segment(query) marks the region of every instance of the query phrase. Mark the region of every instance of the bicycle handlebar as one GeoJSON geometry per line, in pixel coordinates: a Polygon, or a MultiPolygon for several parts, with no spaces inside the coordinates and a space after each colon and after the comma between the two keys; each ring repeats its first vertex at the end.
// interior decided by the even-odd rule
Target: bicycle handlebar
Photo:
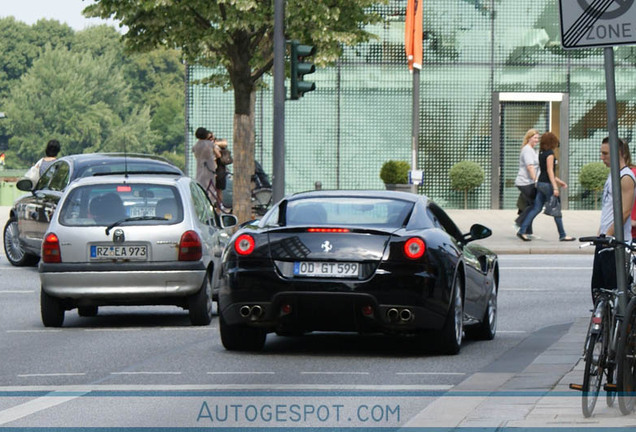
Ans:
{"type": "Polygon", "coordinates": [[[629,249],[633,252],[636,252],[636,247],[630,243],[622,241],[618,241],[615,237],[611,236],[589,236],[585,237],[580,237],[579,240],[581,242],[587,242],[592,243],[596,245],[603,245],[614,248],[621,246],[627,247],[629,249]]]}

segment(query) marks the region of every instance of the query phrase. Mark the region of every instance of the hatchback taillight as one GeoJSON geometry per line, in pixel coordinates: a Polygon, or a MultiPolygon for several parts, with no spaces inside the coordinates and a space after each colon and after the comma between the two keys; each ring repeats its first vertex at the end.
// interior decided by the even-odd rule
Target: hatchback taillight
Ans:
{"type": "Polygon", "coordinates": [[[407,258],[412,259],[417,259],[423,256],[426,249],[425,242],[421,238],[417,237],[412,237],[407,240],[404,245],[404,252],[407,258]]]}
{"type": "Polygon", "coordinates": [[[186,231],[182,236],[179,245],[179,261],[196,261],[202,258],[202,244],[201,240],[199,236],[196,232],[192,231],[186,231]]]}
{"type": "Polygon", "coordinates": [[[53,233],[46,234],[46,236],[42,245],[42,261],[46,263],[61,263],[61,253],[60,249],[59,240],[57,236],[53,233]]]}
{"type": "Polygon", "coordinates": [[[255,242],[253,237],[247,234],[242,234],[235,240],[234,245],[235,250],[239,255],[246,256],[251,254],[254,250],[255,246],[255,242]]]}

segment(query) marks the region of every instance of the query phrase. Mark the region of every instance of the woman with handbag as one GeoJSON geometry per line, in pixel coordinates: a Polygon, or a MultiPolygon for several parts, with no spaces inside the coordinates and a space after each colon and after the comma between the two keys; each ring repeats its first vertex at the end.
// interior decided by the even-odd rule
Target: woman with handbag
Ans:
{"type": "Polygon", "coordinates": [[[557,227],[560,241],[572,241],[576,239],[566,235],[563,225],[560,209],[559,187],[567,188],[567,184],[555,175],[555,171],[556,159],[553,151],[559,146],[559,141],[555,134],[551,132],[545,132],[540,139],[540,146],[539,161],[540,173],[537,184],[537,194],[535,200],[534,206],[528,214],[521,225],[519,230],[516,235],[524,241],[531,241],[527,234],[527,230],[534,219],[541,211],[546,203],[550,200],[555,204],[548,208],[558,207],[558,210],[549,210],[553,216],[557,227]]]}

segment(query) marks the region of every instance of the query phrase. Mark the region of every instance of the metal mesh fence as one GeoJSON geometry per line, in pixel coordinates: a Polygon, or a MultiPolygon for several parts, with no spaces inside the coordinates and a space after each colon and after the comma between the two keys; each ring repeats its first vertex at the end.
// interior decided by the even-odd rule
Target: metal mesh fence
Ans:
{"type": "MultiPolygon", "coordinates": [[[[485,170],[485,182],[468,196],[472,208],[490,208],[496,192],[500,208],[514,208],[517,193],[513,183],[524,131],[533,127],[543,131],[555,126],[551,106],[531,99],[514,104],[501,102],[501,118],[493,120],[493,92],[569,94],[568,116],[567,175],[570,209],[594,209],[592,194],[582,189],[578,177],[582,165],[599,160],[600,140],[607,135],[603,54],[601,49],[563,51],[560,47],[558,3],[553,0],[426,0],[424,4],[424,57],[420,86],[420,133],[418,143],[418,168],[424,169],[424,185],[418,189],[449,209],[463,207],[463,194],[450,188],[449,171],[454,164],[463,160],[474,160],[485,170]],[[494,129],[500,130],[500,142],[492,142],[494,129]],[[493,169],[496,155],[502,162],[493,169]],[[500,187],[490,188],[491,181],[500,187]]],[[[285,108],[286,152],[286,194],[311,189],[318,180],[325,189],[384,189],[379,174],[381,165],[389,159],[410,161],[411,139],[412,78],[407,69],[404,51],[404,24],[406,0],[392,0],[387,5],[376,6],[386,20],[368,29],[378,36],[377,40],[346,49],[338,63],[306,78],[316,82],[316,90],[298,101],[288,101],[285,108]]],[[[230,92],[193,84],[188,86],[187,111],[187,155],[195,141],[194,130],[204,125],[232,143],[233,99],[230,92]]],[[[636,50],[630,46],[616,49],[616,79],[619,119],[619,136],[632,140],[635,122],[636,50]]],[[[266,89],[258,91],[256,99],[256,157],[270,175],[272,168],[272,81],[268,76],[266,89]]],[[[190,66],[188,70],[189,83],[209,73],[204,67],[190,66]]],[[[193,161],[189,159],[187,169],[193,173],[193,161]]]]}

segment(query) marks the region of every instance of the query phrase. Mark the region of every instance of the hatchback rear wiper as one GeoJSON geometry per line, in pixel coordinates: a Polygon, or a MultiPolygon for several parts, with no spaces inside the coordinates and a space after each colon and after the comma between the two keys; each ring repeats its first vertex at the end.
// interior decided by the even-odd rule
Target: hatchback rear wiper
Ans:
{"type": "Polygon", "coordinates": [[[108,226],[105,230],[106,235],[108,236],[110,232],[111,229],[125,222],[134,221],[158,220],[169,220],[168,218],[156,216],[140,216],[138,217],[128,217],[117,221],[108,226]]]}

